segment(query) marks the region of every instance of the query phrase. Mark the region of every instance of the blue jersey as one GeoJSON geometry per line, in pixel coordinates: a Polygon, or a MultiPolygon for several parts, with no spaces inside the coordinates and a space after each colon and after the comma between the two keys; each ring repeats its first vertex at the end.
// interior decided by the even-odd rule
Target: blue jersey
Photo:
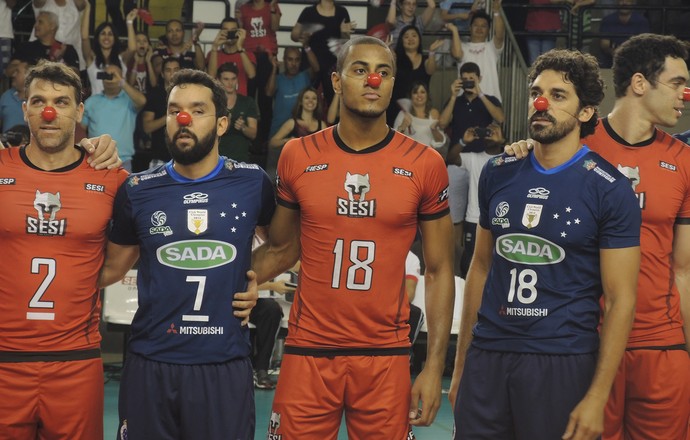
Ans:
{"type": "Polygon", "coordinates": [[[155,361],[182,364],[217,363],[248,356],[251,350],[248,331],[233,314],[232,301],[234,293],[246,290],[246,271],[250,268],[252,241],[256,225],[268,225],[275,208],[275,196],[270,180],[264,171],[256,165],[240,163],[221,157],[217,166],[208,176],[191,181],[175,172],[172,163],[132,176],[121,186],[116,198],[113,224],[110,240],[118,245],[140,245],[138,281],[139,307],[132,322],[130,351],[155,361]]]}
{"type": "Polygon", "coordinates": [[[495,241],[491,268],[485,286],[473,340],[474,346],[487,350],[528,353],[573,354],[591,353],[597,350],[599,341],[597,328],[600,317],[599,300],[603,291],[600,272],[600,249],[639,246],[641,216],[638,203],[627,179],[611,165],[585,146],[568,161],[560,166],[547,170],[540,166],[532,153],[525,161],[502,155],[490,160],[482,172],[479,185],[480,225],[490,230],[495,241]]]}

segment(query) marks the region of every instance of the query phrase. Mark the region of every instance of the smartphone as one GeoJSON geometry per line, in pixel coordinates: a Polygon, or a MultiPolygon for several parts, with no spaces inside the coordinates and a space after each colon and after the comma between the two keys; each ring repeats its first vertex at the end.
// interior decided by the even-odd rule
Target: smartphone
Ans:
{"type": "Polygon", "coordinates": [[[297,284],[292,282],[286,282],[284,283],[286,287],[295,288],[297,288],[297,284]]]}
{"type": "Polygon", "coordinates": [[[112,80],[113,78],[113,74],[107,72],[101,71],[99,72],[97,72],[96,79],[101,80],[112,80]]]}

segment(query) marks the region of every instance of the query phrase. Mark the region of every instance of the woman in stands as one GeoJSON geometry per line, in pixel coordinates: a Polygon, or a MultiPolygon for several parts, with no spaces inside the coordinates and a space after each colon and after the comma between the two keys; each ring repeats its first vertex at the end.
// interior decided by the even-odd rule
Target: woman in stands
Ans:
{"type": "Polygon", "coordinates": [[[438,110],[432,107],[429,95],[428,85],[421,82],[417,82],[412,85],[409,97],[411,102],[409,109],[402,109],[398,114],[395,120],[393,127],[402,133],[411,137],[421,143],[432,147],[440,152],[444,158],[447,151],[442,150],[447,147],[447,140],[446,136],[440,128],[438,122],[440,114],[438,110]]]}
{"type": "Polygon", "coordinates": [[[323,129],[328,126],[320,117],[322,110],[316,89],[312,87],[306,87],[299,95],[292,113],[292,119],[287,120],[270,140],[268,145],[272,148],[282,148],[287,141],[295,137],[303,137],[323,129]]]}

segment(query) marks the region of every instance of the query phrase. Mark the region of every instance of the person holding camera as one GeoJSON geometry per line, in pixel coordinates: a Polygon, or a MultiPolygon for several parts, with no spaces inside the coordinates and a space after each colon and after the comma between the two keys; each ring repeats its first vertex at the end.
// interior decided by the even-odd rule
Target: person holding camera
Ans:
{"type": "Polygon", "coordinates": [[[123,162],[122,166],[129,171],[132,172],[132,158],[134,154],[134,143],[133,136],[135,128],[137,113],[146,105],[146,97],[134,87],[124,80],[121,68],[115,65],[108,65],[98,74],[98,78],[102,80],[104,88],[102,93],[92,95],[84,102],[84,113],[80,124],[87,129],[89,137],[94,137],[109,133],[117,143],[120,156],[123,162]]]}
{"type": "MultiPolygon", "coordinates": [[[[450,126],[451,130],[450,145],[446,159],[450,181],[449,194],[449,203],[451,210],[451,215],[455,228],[455,237],[456,261],[463,261],[461,255],[469,253],[465,246],[466,242],[463,238],[465,215],[469,193],[469,177],[467,167],[461,167],[459,161],[459,152],[474,153],[481,153],[485,151],[487,138],[485,129],[493,123],[502,124],[504,120],[504,113],[500,102],[496,97],[484,94],[480,87],[481,75],[479,66],[471,61],[462,65],[459,78],[451,84],[451,95],[439,118],[439,125],[444,129],[450,126]]],[[[457,275],[464,276],[467,268],[460,263],[456,270],[457,275]]]]}
{"type": "Polygon", "coordinates": [[[239,28],[239,22],[234,18],[225,18],[221,23],[221,27],[217,35],[212,44],[212,49],[207,55],[207,73],[213,77],[217,77],[219,67],[227,63],[231,63],[237,65],[238,75],[237,89],[238,93],[244,96],[248,95],[248,81],[256,77],[256,58],[253,52],[247,52],[244,48],[244,43],[246,36],[246,30],[239,28]]]}

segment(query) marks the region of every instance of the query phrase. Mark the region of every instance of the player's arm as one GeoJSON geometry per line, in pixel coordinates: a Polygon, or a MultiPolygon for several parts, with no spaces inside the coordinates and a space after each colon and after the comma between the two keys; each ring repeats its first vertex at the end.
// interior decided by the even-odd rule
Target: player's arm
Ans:
{"type": "Polygon", "coordinates": [[[466,354],[472,339],[472,330],[477,320],[477,315],[482,299],[484,288],[492,262],[492,256],[494,245],[494,240],[490,230],[484,228],[477,224],[474,253],[466,279],[464,290],[463,304],[453,372],[449,393],[449,401],[454,408],[460,381],[464,367],[466,354]]]}
{"type": "Polygon", "coordinates": [[[139,245],[118,245],[109,240],[106,250],[106,258],[100,273],[99,280],[99,287],[103,288],[112,284],[122,279],[133,266],[139,258],[139,245]]]}
{"type": "Polygon", "coordinates": [[[257,284],[264,283],[292,267],[300,257],[300,215],[299,210],[287,208],[279,204],[272,218],[266,243],[254,250],[252,254],[252,268],[257,273],[257,284]]]}
{"type": "Polygon", "coordinates": [[[591,384],[585,396],[570,414],[569,421],[562,439],[598,439],[604,428],[604,410],[617,371],[626,346],[633,321],[637,289],[637,282],[640,260],[640,247],[635,247],[600,250],[600,266],[605,305],[603,321],[600,334],[600,345],[597,363],[591,384]]]}
{"type": "Polygon", "coordinates": [[[677,224],[674,229],[673,259],[673,269],[675,276],[675,282],[679,291],[680,299],[681,312],[684,322],[684,332],[687,351],[690,353],[690,225],[686,224],[677,224]]]}
{"type": "Polygon", "coordinates": [[[427,343],[427,359],[424,367],[412,386],[410,409],[410,424],[415,425],[428,426],[433,422],[441,402],[441,381],[445,364],[446,352],[450,333],[455,294],[453,231],[453,227],[449,214],[440,218],[420,222],[425,266],[425,300],[428,332],[427,343]],[[418,417],[418,407],[421,399],[421,413],[418,417]]]}

